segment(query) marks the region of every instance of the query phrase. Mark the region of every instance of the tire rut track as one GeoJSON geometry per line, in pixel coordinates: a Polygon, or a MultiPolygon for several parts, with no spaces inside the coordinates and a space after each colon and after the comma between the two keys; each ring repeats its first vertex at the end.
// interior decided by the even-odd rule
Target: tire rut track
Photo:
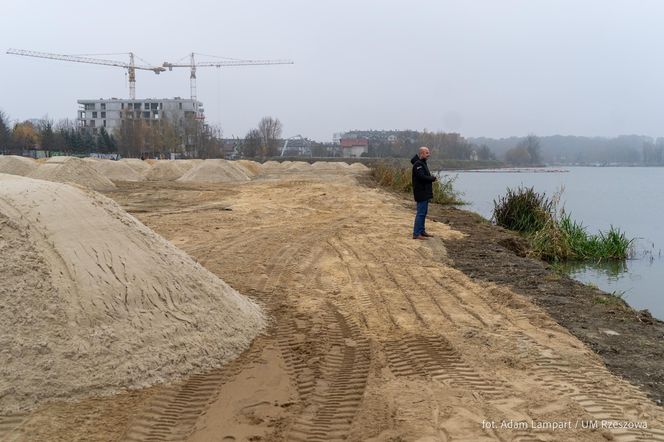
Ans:
{"type": "Polygon", "coordinates": [[[25,413],[18,413],[16,414],[0,416],[0,441],[5,442],[12,442],[20,440],[24,435],[23,428],[30,418],[29,414],[25,413]]]}
{"type": "MultiPolygon", "coordinates": [[[[645,399],[641,397],[635,387],[628,385],[624,385],[626,391],[618,391],[614,388],[602,387],[603,391],[592,385],[610,375],[607,370],[598,364],[594,366],[586,363],[581,371],[573,367],[559,356],[552,353],[551,349],[540,344],[532,338],[521,332],[511,332],[514,338],[537,350],[539,354],[532,368],[526,375],[547,389],[556,393],[567,397],[581,406],[593,419],[618,422],[629,420],[630,413],[628,407],[628,401],[632,402],[631,411],[636,411],[645,399]]],[[[639,430],[620,428],[610,428],[609,430],[617,441],[664,441],[664,431],[652,429],[639,430]]]]}
{"type": "MultiPolygon", "coordinates": [[[[370,344],[358,325],[338,311],[333,305],[329,304],[324,316],[326,328],[320,331],[317,339],[327,342],[330,346],[320,364],[319,377],[314,388],[307,391],[306,407],[290,427],[287,440],[300,441],[320,441],[345,440],[361,403],[366,385],[371,361],[370,354],[370,344]]],[[[283,346],[289,349],[287,341],[283,346]]],[[[297,372],[297,366],[293,366],[297,372]]]]}
{"type": "Polygon", "coordinates": [[[260,355],[259,345],[255,345],[242,357],[235,360],[223,367],[206,373],[194,375],[179,384],[162,388],[142,409],[130,423],[121,440],[131,442],[145,442],[180,441],[185,440],[192,431],[199,417],[206,411],[208,407],[217,397],[222,385],[234,377],[245,367],[247,362],[260,355]]]}
{"type": "Polygon", "coordinates": [[[496,379],[485,379],[464,362],[460,355],[444,337],[440,336],[408,335],[398,341],[386,341],[383,346],[390,368],[396,376],[419,376],[431,378],[444,383],[460,386],[474,392],[481,393],[486,399],[505,398],[509,396],[508,390],[504,383],[496,379]]]}

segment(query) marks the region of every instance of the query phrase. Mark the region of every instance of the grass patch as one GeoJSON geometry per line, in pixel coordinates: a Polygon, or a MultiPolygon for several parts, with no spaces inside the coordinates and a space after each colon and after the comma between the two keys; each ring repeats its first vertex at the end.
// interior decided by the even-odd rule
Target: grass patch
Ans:
{"type": "MultiPolygon", "coordinates": [[[[392,164],[380,162],[376,163],[371,166],[371,175],[379,185],[401,192],[412,192],[412,169],[392,164]]],[[[439,178],[433,185],[433,198],[431,202],[444,205],[462,205],[466,203],[461,198],[461,193],[455,190],[453,184],[457,177],[444,176],[439,178]]]]}
{"type": "Polygon", "coordinates": [[[532,255],[551,262],[567,261],[608,260],[625,260],[630,254],[634,240],[629,238],[617,228],[611,226],[609,231],[591,235],[582,224],[575,221],[565,210],[558,207],[562,190],[550,199],[543,193],[536,193],[533,188],[520,187],[516,189],[507,189],[507,194],[494,201],[493,220],[499,225],[525,234],[529,241],[532,255]]]}
{"type": "Polygon", "coordinates": [[[541,230],[551,220],[554,209],[552,201],[546,198],[545,194],[540,194],[534,191],[533,187],[520,187],[516,189],[508,188],[505,196],[499,197],[498,201],[494,200],[493,218],[497,224],[508,229],[524,233],[531,233],[541,230]]]}

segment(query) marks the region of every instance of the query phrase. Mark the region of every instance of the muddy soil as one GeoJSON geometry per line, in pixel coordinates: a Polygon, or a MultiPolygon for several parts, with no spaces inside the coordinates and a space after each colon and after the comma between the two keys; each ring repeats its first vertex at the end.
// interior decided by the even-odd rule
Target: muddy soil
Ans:
{"type": "MultiPolygon", "coordinates": [[[[351,441],[547,441],[664,440],[664,411],[648,399],[644,391],[610,372],[601,357],[547,313],[546,294],[550,285],[586,290],[547,270],[543,264],[518,257],[512,250],[521,250],[516,239],[459,212],[435,209],[428,230],[436,237],[426,241],[411,240],[413,210],[403,196],[364,186],[361,173],[332,171],[282,172],[242,184],[124,183],[108,195],[149,226],[242,293],[263,304],[271,315],[271,326],[240,358],[215,372],[197,373],[178,383],[102,399],[73,404],[57,403],[24,417],[0,421],[0,440],[4,431],[14,440],[38,440],[351,441]]],[[[618,306],[598,302],[571,316],[580,318],[598,308],[614,309],[616,318],[629,315],[618,306]]],[[[565,303],[570,294],[560,288],[549,302],[565,303]]],[[[626,330],[612,323],[606,327],[621,334],[626,330]]]]}

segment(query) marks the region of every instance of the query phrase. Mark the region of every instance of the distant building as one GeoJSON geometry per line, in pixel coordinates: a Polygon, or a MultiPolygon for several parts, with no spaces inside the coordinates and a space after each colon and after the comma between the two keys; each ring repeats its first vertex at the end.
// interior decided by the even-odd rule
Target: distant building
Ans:
{"type": "Polygon", "coordinates": [[[204,120],[204,111],[202,102],[176,97],[172,99],[118,99],[78,100],[79,107],[77,123],[80,130],[96,135],[102,127],[109,133],[120,129],[126,120],[141,120],[152,124],[157,121],[167,118],[177,126],[183,125],[184,121],[188,119],[204,120]]]}
{"type": "Polygon", "coordinates": [[[345,158],[361,157],[363,153],[368,153],[368,139],[364,138],[341,138],[340,141],[342,152],[342,156],[345,158]]]}
{"type": "Polygon", "coordinates": [[[333,133],[333,144],[337,145],[341,144],[340,143],[341,138],[344,138],[344,133],[342,132],[337,132],[333,133]]]}

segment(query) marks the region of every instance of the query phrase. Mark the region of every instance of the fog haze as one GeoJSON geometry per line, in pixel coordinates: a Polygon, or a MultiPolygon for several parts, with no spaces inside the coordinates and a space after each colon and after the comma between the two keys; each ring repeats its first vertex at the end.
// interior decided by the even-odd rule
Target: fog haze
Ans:
{"type": "MultiPolygon", "coordinates": [[[[191,52],[246,59],[292,58],[294,65],[203,68],[198,70],[198,98],[204,103],[208,123],[221,125],[225,137],[243,136],[266,114],[281,119],[286,137],[298,134],[318,140],[331,140],[333,133],[355,129],[401,129],[455,131],[470,137],[504,137],[529,133],[604,136],[627,134],[662,136],[663,66],[661,43],[664,39],[664,3],[657,1],[383,1],[131,1],[119,0],[112,2],[11,0],[3,2],[0,31],[0,108],[13,119],[76,117],[77,99],[128,97],[125,69],[33,58],[3,54],[9,48],[68,54],[90,54],[132,52],[154,64],[181,59],[191,52]]],[[[189,96],[189,71],[183,68],[157,76],[144,70],[137,73],[137,98],[189,96]]],[[[98,56],[126,61],[127,57],[98,56]]]]}

